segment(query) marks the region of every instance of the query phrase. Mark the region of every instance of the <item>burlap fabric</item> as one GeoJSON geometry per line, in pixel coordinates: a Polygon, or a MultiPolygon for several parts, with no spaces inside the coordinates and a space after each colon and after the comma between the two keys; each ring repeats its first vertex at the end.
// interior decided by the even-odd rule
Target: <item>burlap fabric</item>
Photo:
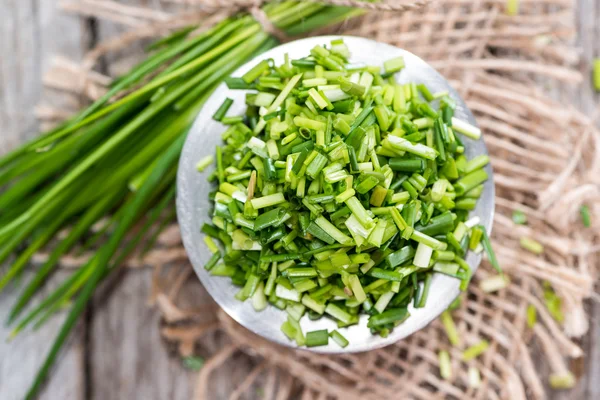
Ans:
{"type": "MultiPolygon", "coordinates": [[[[402,47],[430,62],[458,89],[476,115],[491,154],[497,194],[493,233],[494,249],[512,284],[497,293],[485,294],[479,287],[480,280],[494,273],[485,260],[454,316],[461,339],[461,346],[451,346],[438,320],[404,341],[383,349],[355,355],[325,356],[283,348],[259,338],[233,322],[207,298],[186,259],[176,227],[165,230],[156,246],[143,261],[130,261],[130,266],[155,268],[154,286],[149,300],[163,316],[162,334],[183,355],[200,354],[209,358],[197,378],[196,399],[212,399],[211,375],[220,369],[232,370],[241,363],[252,366],[244,376],[232,374],[230,398],[303,399],[506,398],[510,399],[545,398],[544,383],[548,378],[533,367],[541,362],[549,365],[552,374],[568,374],[568,360],[582,356],[582,350],[572,341],[586,333],[589,324],[583,306],[584,299],[595,298],[594,284],[597,277],[600,224],[584,230],[579,215],[580,205],[588,204],[597,221],[600,215],[600,134],[594,127],[594,116],[585,116],[569,105],[553,101],[545,91],[547,81],[577,85],[583,80],[574,67],[579,60],[572,43],[575,33],[572,0],[522,0],[518,16],[506,16],[504,0],[435,0],[425,8],[417,8],[428,1],[389,1],[368,7],[394,11],[371,10],[366,15],[320,33],[341,33],[368,37],[402,47]],[[555,322],[544,305],[542,283],[548,281],[563,301],[564,323],[555,322]],[[469,362],[462,361],[462,350],[486,338],[492,346],[481,356],[469,362]],[[532,236],[546,247],[542,256],[535,256],[519,248],[519,237],[532,236]],[[454,374],[448,381],[439,377],[438,351],[449,350],[454,374]],[[467,372],[470,366],[479,368],[483,384],[477,388],[469,387],[467,372]],[[526,325],[526,309],[533,304],[539,317],[533,330],[526,325]],[[529,220],[527,226],[514,225],[510,216],[515,209],[524,212],[529,220]]],[[[171,0],[191,8],[184,13],[169,13],[96,0],[64,4],[70,10],[130,25],[132,31],[99,46],[80,64],[61,59],[45,80],[48,86],[96,98],[110,79],[90,70],[101,56],[118,51],[135,42],[202,19],[204,28],[230,13],[258,7],[261,1],[171,0]],[[78,75],[80,80],[63,78],[78,75]]],[[[45,119],[64,118],[64,111],[43,107],[38,110],[45,119]]],[[[356,4],[351,0],[329,0],[336,4],[356,4]]],[[[64,262],[77,265],[77,259],[64,262]]]]}

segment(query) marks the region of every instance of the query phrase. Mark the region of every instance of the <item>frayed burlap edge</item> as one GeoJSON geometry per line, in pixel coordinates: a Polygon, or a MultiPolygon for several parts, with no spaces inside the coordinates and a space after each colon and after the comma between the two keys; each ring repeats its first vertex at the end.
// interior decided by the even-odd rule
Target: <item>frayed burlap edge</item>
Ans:
{"type": "MultiPolygon", "coordinates": [[[[593,291],[598,269],[599,225],[584,230],[579,217],[580,205],[589,204],[593,216],[600,216],[600,133],[594,127],[594,118],[548,98],[543,89],[544,82],[560,81],[573,85],[581,82],[581,75],[573,68],[578,52],[569,44],[574,35],[572,0],[535,0],[521,3],[519,15],[509,18],[504,11],[504,1],[438,0],[424,11],[397,13],[373,12],[339,26],[332,32],[365,36],[403,47],[426,59],[452,81],[476,115],[492,157],[497,194],[493,241],[500,263],[511,279],[509,287],[494,294],[483,293],[477,284],[494,273],[487,263],[479,270],[460,308],[453,313],[462,341],[461,346],[451,347],[438,321],[404,341],[384,349],[356,355],[324,356],[283,348],[263,340],[236,324],[212,303],[194,304],[201,288],[187,262],[175,226],[162,234],[156,248],[141,261],[129,262],[132,267],[152,266],[156,272],[150,300],[163,316],[162,335],[170,342],[177,343],[181,355],[212,354],[197,379],[196,399],[210,398],[211,375],[242,354],[257,361],[254,368],[243,381],[233,384],[230,399],[236,399],[253,387],[261,386],[265,399],[310,398],[512,398],[544,398],[544,379],[534,367],[534,358],[544,358],[554,375],[568,374],[567,360],[583,356],[573,339],[586,334],[589,323],[582,305],[586,298],[599,298],[593,291]],[[558,324],[544,306],[542,282],[549,282],[563,300],[564,323],[558,324]],[[488,339],[492,346],[477,360],[462,362],[461,350],[483,339],[488,339]],[[450,351],[454,373],[450,380],[439,378],[437,353],[443,349],[450,351]],[[533,237],[546,246],[543,256],[535,256],[521,249],[518,243],[521,236],[533,237]],[[470,365],[479,368],[483,382],[477,389],[469,386],[467,372],[470,365]],[[537,310],[538,321],[532,330],[526,325],[526,309],[530,304],[537,310]],[[510,217],[515,209],[527,214],[528,225],[515,226],[510,217]],[[214,342],[218,337],[222,346],[207,348],[204,344],[214,342]]],[[[85,0],[101,11],[86,6],[85,13],[133,27],[131,31],[97,47],[81,64],[60,59],[45,81],[50,87],[95,98],[102,94],[109,78],[91,71],[98,58],[132,43],[201,20],[204,28],[232,12],[218,7],[224,2],[195,0],[185,3],[210,4],[209,8],[174,15],[133,7],[114,9],[115,3],[99,0],[85,0]],[[61,79],[61,73],[79,76],[80,80],[61,79]]],[[[64,118],[64,111],[40,107],[44,117],[64,118]]],[[[236,8],[259,2],[237,1],[236,8]]],[[[63,260],[76,268],[78,258],[63,260]]]]}

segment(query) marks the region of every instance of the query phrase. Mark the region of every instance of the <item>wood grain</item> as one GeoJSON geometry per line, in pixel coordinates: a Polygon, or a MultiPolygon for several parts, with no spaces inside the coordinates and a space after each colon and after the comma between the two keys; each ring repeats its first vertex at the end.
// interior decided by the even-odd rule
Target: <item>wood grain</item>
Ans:
{"type": "MultiPolygon", "coordinates": [[[[38,126],[34,113],[34,107],[42,97],[42,72],[49,69],[52,55],[63,54],[78,61],[86,49],[82,47],[82,41],[86,36],[79,18],[62,14],[56,7],[56,3],[42,0],[25,1],[17,0],[0,0],[0,76],[0,155],[38,133],[38,126]]],[[[11,330],[3,324],[21,287],[13,287],[0,294],[0,375],[0,400],[22,399],[47,353],[65,318],[66,313],[60,313],[35,332],[26,332],[8,344],[5,340],[11,330]]],[[[84,367],[85,343],[82,336],[85,326],[81,325],[70,339],[67,347],[53,371],[53,378],[42,392],[40,399],[83,399],[85,392],[84,367]]],[[[34,303],[38,301],[66,277],[65,273],[59,273],[49,281],[34,303]]],[[[24,284],[33,274],[27,273],[21,277],[24,284]]],[[[55,105],[60,105],[58,97],[53,97],[55,105]]]]}
{"type": "Polygon", "coordinates": [[[59,54],[78,61],[86,50],[84,43],[87,37],[83,23],[79,18],[62,13],[57,8],[57,2],[40,0],[25,1],[19,0],[0,0],[1,13],[0,22],[0,49],[3,55],[0,59],[0,126],[2,130],[0,134],[0,153],[4,153],[21,142],[36,135],[38,131],[38,124],[33,110],[45,94],[53,97],[47,97],[55,106],[61,106],[61,102],[67,101],[64,97],[54,96],[43,91],[42,84],[43,71],[47,71],[51,64],[53,56],[59,54]]]}
{"type": "Polygon", "coordinates": [[[189,371],[185,370],[178,358],[169,356],[169,351],[161,339],[159,328],[159,314],[147,305],[151,279],[151,271],[147,270],[128,271],[108,298],[96,299],[92,315],[93,321],[90,327],[90,338],[88,352],[92,368],[91,379],[91,398],[101,400],[141,399],[150,400],[161,400],[165,399],[182,400],[191,398],[192,390],[189,371]]]}
{"type": "MultiPolygon", "coordinates": [[[[55,316],[47,321],[43,327],[36,331],[26,331],[10,342],[5,341],[12,329],[3,325],[21,287],[12,287],[0,295],[0,361],[0,399],[5,400],[19,400],[23,398],[34,377],[44,360],[54,339],[66,317],[66,311],[60,312],[55,316]]],[[[40,396],[40,400],[54,400],[58,399],[73,400],[84,399],[85,389],[84,368],[85,346],[83,335],[85,328],[84,324],[80,324],[70,339],[52,373],[52,378],[44,388],[40,396]]],[[[53,277],[32,303],[36,304],[63,280],[67,277],[67,273],[61,272],[53,277]]],[[[26,273],[21,282],[26,283],[34,274],[26,273]]]]}

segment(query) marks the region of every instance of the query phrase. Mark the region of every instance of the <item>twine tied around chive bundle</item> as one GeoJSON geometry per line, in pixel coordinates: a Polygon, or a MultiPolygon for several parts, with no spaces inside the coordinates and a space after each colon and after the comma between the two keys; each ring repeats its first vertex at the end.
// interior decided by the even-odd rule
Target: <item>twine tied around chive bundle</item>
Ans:
{"type": "Polygon", "coordinates": [[[282,30],[278,29],[270,20],[267,15],[262,9],[260,4],[249,8],[248,11],[253,17],[262,27],[265,32],[276,38],[279,42],[283,43],[290,40],[289,36],[282,30]]]}
{"type": "MultiPolygon", "coordinates": [[[[211,9],[246,10],[260,23],[264,31],[268,33],[283,43],[294,39],[273,24],[262,9],[262,6],[271,1],[267,0],[235,0],[231,1],[225,0],[169,0],[173,2],[197,5],[211,9]]],[[[385,0],[373,2],[362,0],[307,0],[307,2],[321,3],[336,6],[350,7],[359,8],[372,11],[383,11],[402,12],[420,9],[428,4],[433,0],[385,0]]]]}
{"type": "MultiPolygon", "coordinates": [[[[358,8],[374,11],[383,11],[401,12],[419,9],[435,0],[381,0],[377,1],[363,0],[302,0],[306,2],[321,3],[336,6],[340,6],[358,8]]],[[[219,9],[223,8],[230,9],[234,8],[241,9],[248,9],[260,7],[269,2],[275,2],[275,0],[166,0],[173,3],[193,5],[197,5],[208,8],[219,9]]]]}
{"type": "MultiPolygon", "coordinates": [[[[154,276],[149,300],[162,316],[161,334],[183,356],[198,354],[210,356],[196,379],[195,399],[204,399],[227,388],[214,388],[213,373],[227,374],[240,359],[250,360],[254,366],[224,396],[234,400],[261,387],[263,399],[306,399],[479,398],[544,399],[546,394],[545,384],[553,377],[571,379],[568,362],[583,355],[576,339],[587,332],[589,322],[583,306],[586,299],[599,297],[592,287],[598,276],[600,238],[600,134],[589,117],[546,96],[542,82],[563,82],[572,86],[582,82],[576,69],[578,54],[568,41],[575,31],[572,5],[560,0],[534,0],[522,3],[519,17],[509,18],[500,2],[442,0],[422,12],[391,13],[373,12],[332,29],[331,33],[363,36],[397,45],[419,55],[447,76],[475,114],[489,149],[496,182],[496,212],[492,237],[498,258],[511,282],[506,288],[490,294],[481,289],[480,283],[495,274],[486,262],[477,272],[459,308],[452,312],[461,343],[451,345],[440,320],[395,345],[368,353],[328,356],[296,351],[267,342],[235,323],[209,299],[188,263],[175,225],[163,233],[155,246],[142,261],[133,258],[127,265],[133,268],[152,267],[154,276]],[[545,282],[549,283],[562,301],[563,322],[556,319],[545,305],[545,282]],[[544,253],[538,257],[519,247],[520,237],[532,237],[544,245],[544,253]],[[463,350],[486,339],[490,348],[474,360],[463,360],[463,350]],[[439,351],[449,351],[453,375],[445,380],[439,374],[439,351]],[[591,228],[582,227],[578,209],[588,204],[594,222],[591,228]],[[515,225],[510,217],[515,210],[526,215],[527,225],[515,225]],[[529,327],[526,315],[532,306],[538,321],[529,327]],[[476,370],[481,380],[476,386],[471,379],[471,369],[476,370]]],[[[190,12],[160,20],[156,14],[144,25],[134,27],[125,39],[100,46],[90,59],[125,48],[133,42],[185,25],[190,12]]],[[[195,11],[205,27],[249,1],[170,0],[176,3],[229,5],[233,8],[214,14],[195,11]]],[[[79,92],[90,99],[104,86],[106,79],[81,70],[97,90],[79,92]]],[[[350,1],[331,0],[330,4],[349,5],[350,1]]],[[[112,15],[98,14],[99,18],[116,18],[112,15]]],[[[122,10],[132,17],[135,9],[122,10]]],[[[387,3],[362,3],[370,7],[387,3]]],[[[110,2],[95,0],[96,6],[110,2]]]]}

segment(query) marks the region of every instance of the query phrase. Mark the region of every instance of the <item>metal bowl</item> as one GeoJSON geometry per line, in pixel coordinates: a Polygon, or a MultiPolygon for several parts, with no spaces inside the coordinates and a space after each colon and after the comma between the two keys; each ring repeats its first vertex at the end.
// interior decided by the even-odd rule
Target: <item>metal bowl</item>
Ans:
{"type": "MultiPolygon", "coordinates": [[[[211,117],[227,96],[235,101],[228,114],[239,115],[245,111],[245,91],[228,89],[225,84],[221,84],[209,99],[195,121],[189,133],[181,156],[177,180],[177,211],[183,242],[195,271],[206,289],[223,310],[244,327],[265,338],[285,346],[296,347],[281,331],[280,327],[287,317],[286,312],[271,306],[260,312],[255,311],[249,301],[241,302],[233,298],[239,289],[232,284],[229,277],[212,277],[203,267],[211,255],[204,245],[200,229],[202,224],[211,220],[211,204],[207,195],[212,189],[206,178],[214,168],[210,168],[199,174],[194,167],[199,159],[214,152],[215,146],[221,144],[221,134],[226,128],[211,117]]],[[[406,66],[395,78],[402,83],[410,82],[423,83],[433,92],[447,90],[457,104],[455,116],[476,125],[474,117],[458,94],[440,74],[420,58],[407,51],[390,45],[359,37],[345,36],[320,36],[290,42],[279,46],[258,56],[238,69],[232,76],[240,77],[262,60],[272,58],[276,64],[283,63],[286,52],[292,60],[306,56],[315,45],[329,44],[332,39],[343,38],[352,55],[351,62],[372,65],[382,65],[383,61],[403,55],[406,66]]],[[[410,317],[398,326],[385,338],[371,334],[367,326],[368,315],[362,315],[358,325],[340,329],[342,333],[351,343],[344,350],[332,341],[326,346],[307,349],[318,353],[337,353],[366,351],[392,344],[423,328],[442,313],[459,294],[459,280],[440,274],[434,274],[426,306],[416,309],[409,307],[410,317]]],[[[480,218],[489,234],[491,228],[494,210],[494,189],[491,166],[485,167],[489,177],[476,208],[471,214],[480,218]]],[[[337,329],[336,323],[328,318],[312,321],[304,317],[300,322],[304,332],[321,329],[337,329]]],[[[467,158],[488,153],[483,140],[474,141],[463,137],[467,158]]],[[[470,252],[466,260],[472,269],[476,271],[482,256],[470,252]]]]}

